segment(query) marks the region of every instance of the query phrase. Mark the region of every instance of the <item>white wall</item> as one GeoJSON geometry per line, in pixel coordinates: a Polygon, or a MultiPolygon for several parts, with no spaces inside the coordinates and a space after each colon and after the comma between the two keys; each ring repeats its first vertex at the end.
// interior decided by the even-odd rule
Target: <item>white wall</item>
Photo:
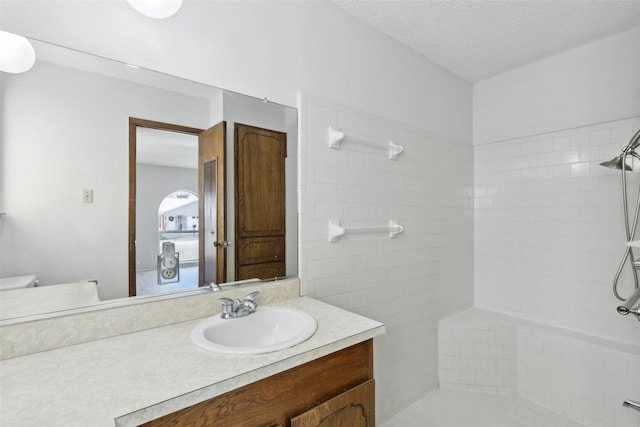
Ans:
{"type": "Polygon", "coordinates": [[[128,228],[128,116],[146,118],[189,126],[206,128],[209,122],[209,105],[207,100],[125,82],[40,61],[28,73],[3,76],[5,108],[5,123],[1,130],[3,153],[0,163],[2,167],[3,207],[9,214],[2,219],[2,238],[0,242],[4,255],[0,260],[0,271],[3,276],[36,274],[43,285],[55,284],[84,279],[96,279],[101,300],[128,296],[127,264],[128,228]],[[82,204],[82,189],[93,189],[94,204],[82,204]]]}
{"type": "MultiPolygon", "coordinates": [[[[0,184],[0,212],[5,212],[4,203],[4,186],[0,184]]],[[[0,129],[4,129],[4,103],[0,101],[0,129]]],[[[6,178],[2,162],[0,162],[0,182],[5,182],[6,178]]],[[[0,73],[0,93],[4,93],[4,73],[0,73]]],[[[4,218],[0,215],[0,237],[3,233],[4,222],[5,224],[4,218]]],[[[4,144],[0,144],[0,159],[5,158],[4,149],[4,144]]],[[[3,245],[0,244],[0,259],[2,259],[4,252],[3,245]]],[[[0,265],[0,277],[4,277],[2,274],[2,269],[0,265]]],[[[0,3],[0,15],[2,9],[0,3]]]]}
{"type": "Polygon", "coordinates": [[[476,83],[473,89],[474,145],[534,135],[638,116],[640,110],[640,26],[630,30],[543,60],[515,69],[476,83]]]}
{"type": "MultiPolygon", "coordinates": [[[[633,118],[490,144],[475,146],[475,178],[476,204],[474,212],[475,304],[479,306],[558,326],[620,341],[640,344],[638,325],[634,318],[619,315],[616,311],[619,302],[612,294],[611,283],[625,248],[625,237],[619,172],[603,168],[597,163],[615,157],[640,126],[640,119],[633,118]]],[[[627,264],[621,280],[621,294],[629,296],[631,291],[631,273],[627,264]]],[[[635,201],[640,183],[640,173],[629,174],[629,194],[635,201]]]]}
{"type": "MultiPolygon", "coordinates": [[[[615,310],[619,302],[612,294],[611,283],[623,253],[625,240],[619,172],[609,170],[597,165],[616,156],[640,126],[640,27],[626,32],[517,69],[478,83],[474,86],[475,200],[474,220],[475,296],[476,305],[591,334],[640,345],[635,319],[618,315],[615,310]]],[[[638,173],[629,174],[629,194],[635,199],[640,182],[638,173]]],[[[627,296],[630,291],[630,270],[624,270],[620,293],[627,296]]]]}
{"type": "Polygon", "coordinates": [[[185,1],[182,9],[169,20],[154,20],[138,14],[125,1],[2,0],[1,28],[8,31],[176,75],[295,107],[297,91],[315,94],[386,117],[414,124],[436,134],[468,141],[471,135],[471,85],[348,15],[326,1],[185,1]]]}
{"type": "Polygon", "coordinates": [[[472,152],[469,143],[458,143],[438,137],[404,124],[312,96],[301,96],[301,165],[305,179],[301,185],[302,203],[301,270],[302,290],[306,294],[384,322],[388,333],[375,339],[375,371],[378,396],[378,411],[382,419],[438,386],[437,353],[437,322],[442,317],[472,305],[473,234],[472,207],[472,152]],[[390,139],[405,149],[396,162],[388,159],[388,149],[345,141],[340,150],[329,149],[327,139],[329,126],[384,142],[390,139]],[[328,220],[340,220],[344,227],[367,227],[386,226],[391,218],[404,227],[404,232],[392,240],[387,233],[348,234],[338,242],[328,242],[328,220]]]}
{"type": "MultiPolygon", "coordinates": [[[[3,0],[1,24],[5,30],[131,63],[296,107],[298,91],[333,101],[327,111],[330,121],[337,108],[366,114],[368,124],[378,116],[385,124],[367,126],[368,132],[395,133],[412,141],[404,159],[383,173],[393,182],[391,199],[404,202],[397,216],[407,220],[407,232],[388,247],[395,252],[371,254],[359,244],[350,257],[340,257],[345,245],[330,246],[330,254],[309,252],[309,256],[331,256],[329,276],[313,276],[311,271],[322,267],[322,257],[313,264],[301,259],[304,292],[388,323],[387,334],[376,341],[376,371],[382,375],[378,390],[378,421],[383,420],[436,386],[437,321],[446,310],[471,305],[471,219],[463,201],[470,197],[472,102],[471,85],[351,17],[327,1],[280,2],[210,1],[185,1],[183,9],[169,20],[152,20],[139,15],[123,1],[45,1],[3,0]],[[362,270],[362,262],[389,266],[383,269],[362,270]]],[[[323,198],[312,202],[333,202],[330,192],[339,182],[347,186],[378,177],[363,163],[364,173],[350,172],[342,178],[332,177],[329,171],[346,168],[337,155],[318,150],[300,155],[330,167],[324,170],[301,165],[300,185],[308,189],[303,199],[324,190],[323,198]]],[[[352,218],[376,219],[390,208],[378,204],[377,189],[367,186],[365,193],[348,190],[354,200],[352,218]]],[[[301,217],[301,239],[323,240],[318,230],[322,229],[329,205],[308,206],[301,217]]],[[[301,148],[323,144],[320,139],[301,141],[301,148]]]]}

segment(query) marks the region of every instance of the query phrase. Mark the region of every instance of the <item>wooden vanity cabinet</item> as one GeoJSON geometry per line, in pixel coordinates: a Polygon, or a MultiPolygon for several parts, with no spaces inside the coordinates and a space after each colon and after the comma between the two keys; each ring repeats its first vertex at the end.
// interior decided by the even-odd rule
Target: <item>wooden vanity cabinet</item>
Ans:
{"type": "Polygon", "coordinates": [[[372,340],[363,342],[232,391],[144,424],[149,427],[166,426],[230,427],[375,427],[375,395],[373,375],[373,349],[372,340]]]}

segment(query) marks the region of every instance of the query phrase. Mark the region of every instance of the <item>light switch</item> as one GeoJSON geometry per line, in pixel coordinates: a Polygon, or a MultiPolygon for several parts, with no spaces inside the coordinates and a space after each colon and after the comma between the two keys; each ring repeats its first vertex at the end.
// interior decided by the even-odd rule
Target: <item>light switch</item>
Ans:
{"type": "Polygon", "coordinates": [[[83,189],[83,203],[88,204],[93,203],[93,190],[89,189],[85,189],[84,191],[83,189]]]}

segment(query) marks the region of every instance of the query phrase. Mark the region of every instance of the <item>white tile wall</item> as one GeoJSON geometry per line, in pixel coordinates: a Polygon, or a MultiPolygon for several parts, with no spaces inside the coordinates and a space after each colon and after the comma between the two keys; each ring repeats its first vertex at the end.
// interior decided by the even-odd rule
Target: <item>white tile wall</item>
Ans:
{"type": "Polygon", "coordinates": [[[516,394],[516,350],[517,330],[514,324],[507,322],[482,322],[472,321],[458,322],[445,319],[440,322],[439,329],[439,380],[440,388],[456,390],[481,392],[499,394],[516,394]]]}
{"type": "Polygon", "coordinates": [[[587,426],[640,427],[640,412],[621,406],[625,399],[637,400],[640,396],[640,347],[616,342],[495,313],[474,308],[440,321],[439,329],[439,374],[440,388],[501,394],[514,394],[587,426]]]}
{"type": "Polygon", "coordinates": [[[519,327],[518,331],[517,366],[518,373],[517,377],[518,395],[589,426],[640,427],[640,413],[621,405],[625,399],[637,400],[640,396],[640,348],[636,347],[635,354],[584,340],[568,337],[531,327],[519,327]]]}
{"type": "Polygon", "coordinates": [[[377,417],[381,422],[437,386],[437,321],[444,316],[472,305],[473,239],[472,203],[473,157],[471,144],[445,140],[407,126],[308,95],[301,95],[299,102],[301,135],[300,164],[301,169],[300,192],[300,272],[302,293],[386,323],[386,334],[375,340],[375,360],[377,388],[377,417]],[[339,151],[328,148],[327,133],[330,125],[341,130],[381,140],[392,140],[406,148],[397,161],[389,161],[385,150],[347,141],[339,151]],[[328,243],[328,223],[330,219],[341,220],[345,226],[385,226],[390,218],[396,220],[406,229],[398,238],[390,239],[383,234],[348,235],[339,242],[328,243]]]}
{"type": "MultiPolygon", "coordinates": [[[[640,328],[634,319],[616,314],[617,302],[611,291],[611,283],[623,253],[625,238],[621,204],[620,173],[597,165],[616,156],[640,126],[640,117],[484,145],[475,146],[474,275],[475,305],[627,343],[640,344],[640,328]]],[[[629,174],[630,196],[635,202],[640,184],[640,173],[629,174]]],[[[621,293],[628,296],[631,289],[630,271],[627,266],[622,280],[621,293]]]]}

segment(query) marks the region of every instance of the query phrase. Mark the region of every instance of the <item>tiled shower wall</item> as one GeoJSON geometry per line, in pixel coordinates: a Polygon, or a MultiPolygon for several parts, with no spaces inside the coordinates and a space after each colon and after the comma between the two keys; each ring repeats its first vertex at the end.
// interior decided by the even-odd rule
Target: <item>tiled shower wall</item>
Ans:
{"type": "MultiPolygon", "coordinates": [[[[622,214],[621,173],[601,167],[599,163],[617,156],[640,126],[640,117],[518,139],[475,146],[474,275],[475,305],[482,307],[638,346],[640,342],[640,326],[631,316],[621,316],[615,311],[619,301],[612,296],[611,283],[623,253],[626,239],[622,214]]],[[[627,174],[629,181],[630,208],[633,213],[640,183],[640,173],[627,174]]],[[[627,264],[621,283],[620,293],[629,296],[632,287],[631,273],[627,264]]]]}
{"type": "Polygon", "coordinates": [[[620,343],[538,323],[477,308],[472,308],[440,321],[439,354],[440,388],[517,395],[589,427],[607,426],[612,427],[640,427],[640,415],[637,411],[621,406],[624,400],[640,397],[640,347],[620,343]]]}
{"type": "Polygon", "coordinates": [[[302,293],[386,323],[386,334],[375,339],[375,360],[378,420],[382,421],[411,402],[437,387],[437,325],[440,318],[472,305],[473,291],[472,147],[470,143],[445,140],[407,126],[308,95],[300,95],[301,154],[300,271],[302,293]],[[328,147],[328,126],[383,142],[391,140],[405,148],[397,161],[388,160],[388,149],[345,140],[339,151],[328,147]],[[391,218],[405,228],[398,237],[391,239],[384,233],[347,234],[340,242],[328,242],[328,220],[340,220],[344,227],[386,226],[391,218]]]}

